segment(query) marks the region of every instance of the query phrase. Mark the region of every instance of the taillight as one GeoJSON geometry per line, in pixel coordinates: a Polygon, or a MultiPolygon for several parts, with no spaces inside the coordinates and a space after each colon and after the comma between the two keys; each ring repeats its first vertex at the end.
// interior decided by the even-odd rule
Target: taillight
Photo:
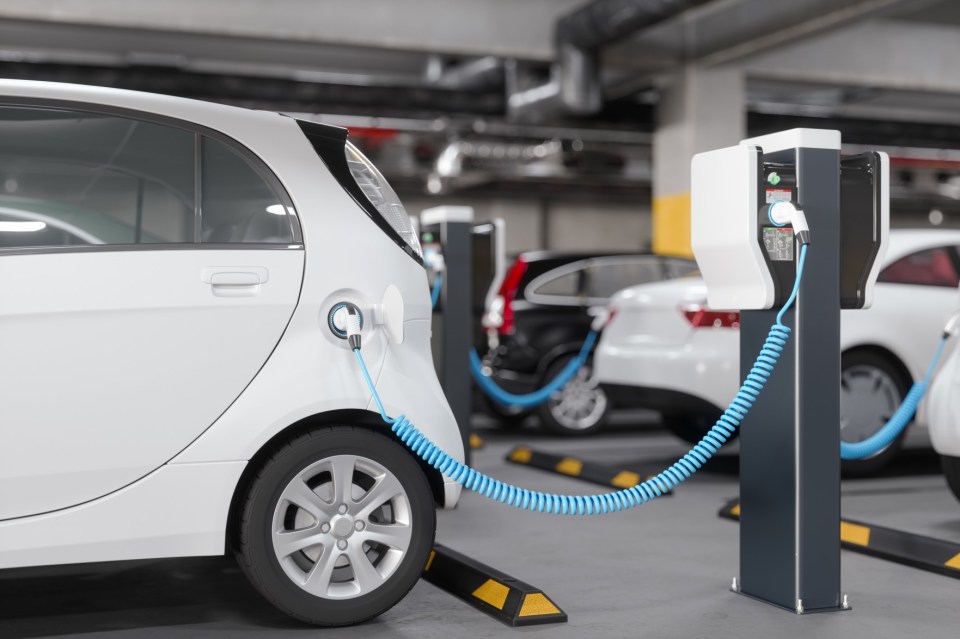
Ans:
{"type": "Polygon", "coordinates": [[[715,311],[704,307],[698,304],[682,305],[680,309],[683,315],[690,324],[695,328],[739,328],[740,324],[740,316],[738,311],[715,311]]]}
{"type": "Polygon", "coordinates": [[[613,305],[609,305],[606,309],[606,318],[603,326],[606,327],[610,326],[617,315],[619,311],[618,307],[613,305]]]}
{"type": "Polygon", "coordinates": [[[528,266],[526,261],[522,257],[518,257],[507,273],[502,283],[498,292],[498,296],[503,299],[502,320],[498,329],[499,334],[504,335],[512,334],[515,330],[515,321],[513,305],[522,279],[528,266]]]}

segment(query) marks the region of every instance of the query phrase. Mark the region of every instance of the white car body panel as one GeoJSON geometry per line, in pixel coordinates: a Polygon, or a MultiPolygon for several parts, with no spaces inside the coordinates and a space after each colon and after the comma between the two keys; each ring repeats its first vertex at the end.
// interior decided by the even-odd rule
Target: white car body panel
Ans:
{"type": "Polygon", "coordinates": [[[4,568],[169,557],[219,555],[224,553],[225,529],[231,496],[245,466],[245,462],[218,463],[163,466],[138,482],[106,497],[53,513],[0,522],[0,568],[4,568]]]}
{"type": "Polygon", "coordinates": [[[0,258],[0,329],[5,347],[0,362],[0,388],[18,390],[4,394],[0,439],[17,445],[4,447],[0,469],[0,520],[52,511],[95,499],[136,481],[173,458],[213,423],[254,378],[283,334],[298,299],[303,269],[303,250],[230,250],[167,250],[11,255],[0,258]],[[268,280],[243,297],[219,297],[211,284],[202,282],[202,270],[219,267],[227,272],[244,268],[246,264],[269,272],[268,280]]]}
{"type": "MultiPolygon", "coordinates": [[[[600,383],[674,391],[705,400],[722,411],[733,398],[739,386],[739,330],[731,328],[692,328],[679,311],[683,302],[702,303],[708,298],[703,279],[692,277],[628,288],[612,296],[610,304],[616,311],[614,319],[604,330],[594,358],[597,377],[600,383]]],[[[871,309],[842,311],[841,347],[843,351],[860,346],[879,346],[892,352],[907,368],[915,382],[921,378],[929,363],[944,325],[957,308],[956,290],[952,288],[877,282],[871,309]]],[[[960,246],[960,231],[898,231],[891,234],[885,265],[919,250],[941,246],[960,246]]],[[[922,402],[915,423],[926,425],[926,402],[922,402]]]]}
{"type": "MultiPolygon", "coordinates": [[[[272,336],[276,347],[263,364],[265,344],[249,345],[210,370],[190,359],[159,353],[163,367],[152,372],[131,352],[120,352],[117,359],[97,364],[94,344],[77,353],[91,356],[89,377],[107,373],[116,381],[125,367],[150,376],[129,381],[130,387],[180,373],[175,395],[163,400],[180,406],[141,406],[141,411],[206,411],[207,424],[177,425],[173,435],[133,424],[115,440],[79,443],[86,452],[98,445],[116,457],[103,470],[90,464],[78,478],[65,449],[52,453],[71,471],[52,478],[55,459],[43,463],[49,474],[32,478],[51,512],[0,521],[1,566],[28,565],[223,553],[227,510],[241,470],[262,445],[299,419],[327,411],[370,409],[370,396],[346,342],[333,336],[325,325],[328,311],[339,300],[357,303],[364,314],[364,356],[393,415],[405,411],[423,432],[459,460],[464,458],[459,431],[437,380],[429,347],[430,298],[424,269],[373,222],[330,173],[294,120],[280,115],[158,95],[75,85],[0,80],[0,94],[73,108],[105,106],[176,118],[222,133],[253,152],[274,172],[292,199],[302,227],[304,249],[273,249],[268,261],[252,261],[240,245],[213,262],[209,251],[197,249],[187,264],[170,265],[177,250],[101,252],[103,263],[144,263],[131,269],[121,298],[88,299],[90,309],[123,308],[125,303],[149,306],[155,281],[143,271],[150,261],[158,266],[156,277],[181,269],[195,279],[193,292],[180,304],[230,308],[249,303],[250,299],[213,296],[199,271],[208,266],[264,266],[270,279],[262,285],[261,308],[247,308],[250,323],[280,322],[284,311],[289,318],[291,288],[300,287],[300,296],[288,325],[272,336]],[[375,310],[388,286],[396,286],[403,300],[406,338],[401,345],[388,344],[375,310]],[[216,414],[205,397],[182,394],[190,382],[199,390],[224,394],[256,375],[234,402],[225,401],[216,414]],[[54,482],[77,484],[64,499],[48,494],[54,482]],[[244,371],[259,357],[263,366],[259,371],[244,371]],[[293,282],[278,279],[298,270],[293,282]]],[[[0,455],[0,476],[7,515],[33,507],[8,480],[29,473],[29,463],[51,453],[67,429],[88,428],[87,423],[48,422],[21,439],[6,432],[0,455]]],[[[137,319],[143,331],[138,337],[127,326],[122,333],[123,347],[140,346],[151,335],[157,335],[156,352],[180,339],[187,341],[176,352],[197,348],[198,335],[186,335],[182,323],[173,327],[154,315],[137,319]]],[[[84,293],[44,302],[53,289],[59,295],[65,285],[46,267],[39,267],[37,276],[52,290],[34,290],[36,308],[82,310],[84,293]]],[[[18,285],[12,259],[26,260],[0,252],[0,294],[5,299],[0,321],[15,321],[20,311],[5,302],[18,285]]],[[[3,362],[3,396],[24,392],[11,372],[18,364],[3,362]]],[[[28,256],[60,264],[69,263],[78,253],[28,256]]],[[[444,507],[454,507],[460,491],[446,479],[444,507]]],[[[15,430],[4,402],[2,428],[15,430]]],[[[2,336],[6,359],[11,336],[5,325],[2,336]]],[[[247,329],[241,326],[235,336],[227,330],[220,336],[243,339],[247,329]]],[[[31,344],[17,344],[18,358],[30,353],[31,344]]],[[[78,414],[65,403],[56,415],[78,414]]],[[[45,353],[42,365],[48,366],[55,353],[45,353]]],[[[114,399],[131,407],[137,398],[114,399]]],[[[70,331],[93,323],[85,318],[70,331]]],[[[213,320],[200,322],[208,330],[213,320]]]]}
{"type": "Polygon", "coordinates": [[[960,349],[956,345],[956,336],[945,350],[943,359],[932,384],[928,390],[926,403],[928,410],[928,420],[931,442],[935,451],[941,455],[956,457],[960,457],[960,349]]]}

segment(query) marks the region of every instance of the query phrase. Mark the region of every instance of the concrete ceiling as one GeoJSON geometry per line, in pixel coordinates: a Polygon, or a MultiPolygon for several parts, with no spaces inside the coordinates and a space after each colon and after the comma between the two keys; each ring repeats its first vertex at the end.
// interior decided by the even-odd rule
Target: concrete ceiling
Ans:
{"type": "MultiPolygon", "coordinates": [[[[737,66],[746,73],[750,127],[835,126],[857,141],[960,148],[960,2],[953,0],[715,0],[646,30],[603,51],[605,109],[591,117],[557,117],[538,127],[506,121],[504,69],[509,65],[529,78],[545,77],[554,56],[554,22],[586,0],[167,0],[158,3],[123,0],[3,0],[0,4],[0,76],[74,81],[155,91],[264,108],[347,117],[374,128],[389,117],[408,145],[403,166],[412,167],[418,152],[440,153],[450,141],[465,140],[494,145],[519,138],[535,146],[553,139],[579,140],[600,164],[619,146],[624,179],[598,185],[607,190],[642,178],[648,168],[647,147],[660,86],[681,65],[737,66]],[[454,72],[466,63],[485,69],[464,82],[454,72]]],[[[559,154],[541,163],[570,184],[597,185],[597,171],[579,171],[585,157],[568,144],[559,154]]],[[[430,169],[422,159],[410,178],[418,183],[430,169]]],[[[549,184],[551,178],[535,167],[528,177],[549,184]]]]}

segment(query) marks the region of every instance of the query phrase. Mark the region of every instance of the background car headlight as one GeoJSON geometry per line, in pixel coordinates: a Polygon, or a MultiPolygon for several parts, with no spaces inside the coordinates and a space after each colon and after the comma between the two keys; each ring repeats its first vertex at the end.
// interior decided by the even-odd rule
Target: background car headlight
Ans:
{"type": "Polygon", "coordinates": [[[376,167],[350,142],[346,142],[345,147],[346,158],[350,173],[370,202],[387,222],[414,251],[422,258],[423,254],[416,232],[405,209],[398,196],[376,167]]]}

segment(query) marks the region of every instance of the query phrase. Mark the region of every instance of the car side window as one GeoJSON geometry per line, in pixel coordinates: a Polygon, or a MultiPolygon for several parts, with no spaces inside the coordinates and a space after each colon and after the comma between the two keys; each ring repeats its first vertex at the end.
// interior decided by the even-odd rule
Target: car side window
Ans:
{"type": "Polygon", "coordinates": [[[919,251],[899,259],[884,269],[879,276],[878,281],[889,283],[908,284],[957,288],[960,283],[960,277],[947,247],[940,247],[919,251]]]}
{"type": "Polygon", "coordinates": [[[532,295],[569,297],[574,298],[579,295],[580,281],[583,272],[579,269],[571,272],[570,271],[548,280],[541,284],[531,291],[532,295]]]}
{"type": "Polygon", "coordinates": [[[659,259],[652,256],[641,258],[601,258],[591,261],[587,269],[587,282],[586,289],[588,298],[608,298],[618,291],[634,285],[664,280],[664,269],[659,259]]]}
{"type": "Polygon", "coordinates": [[[667,279],[671,279],[688,276],[697,272],[698,268],[697,263],[691,260],[669,258],[664,261],[666,269],[666,275],[667,279]]]}
{"type": "Polygon", "coordinates": [[[263,176],[238,152],[218,140],[205,136],[202,140],[201,202],[202,220],[201,240],[210,243],[271,243],[288,244],[294,241],[294,216],[292,208],[267,182],[263,176]]]}
{"type": "Polygon", "coordinates": [[[182,243],[194,241],[195,211],[195,135],[190,131],[122,116],[49,108],[5,106],[0,107],[0,248],[130,244],[182,243]]]}

